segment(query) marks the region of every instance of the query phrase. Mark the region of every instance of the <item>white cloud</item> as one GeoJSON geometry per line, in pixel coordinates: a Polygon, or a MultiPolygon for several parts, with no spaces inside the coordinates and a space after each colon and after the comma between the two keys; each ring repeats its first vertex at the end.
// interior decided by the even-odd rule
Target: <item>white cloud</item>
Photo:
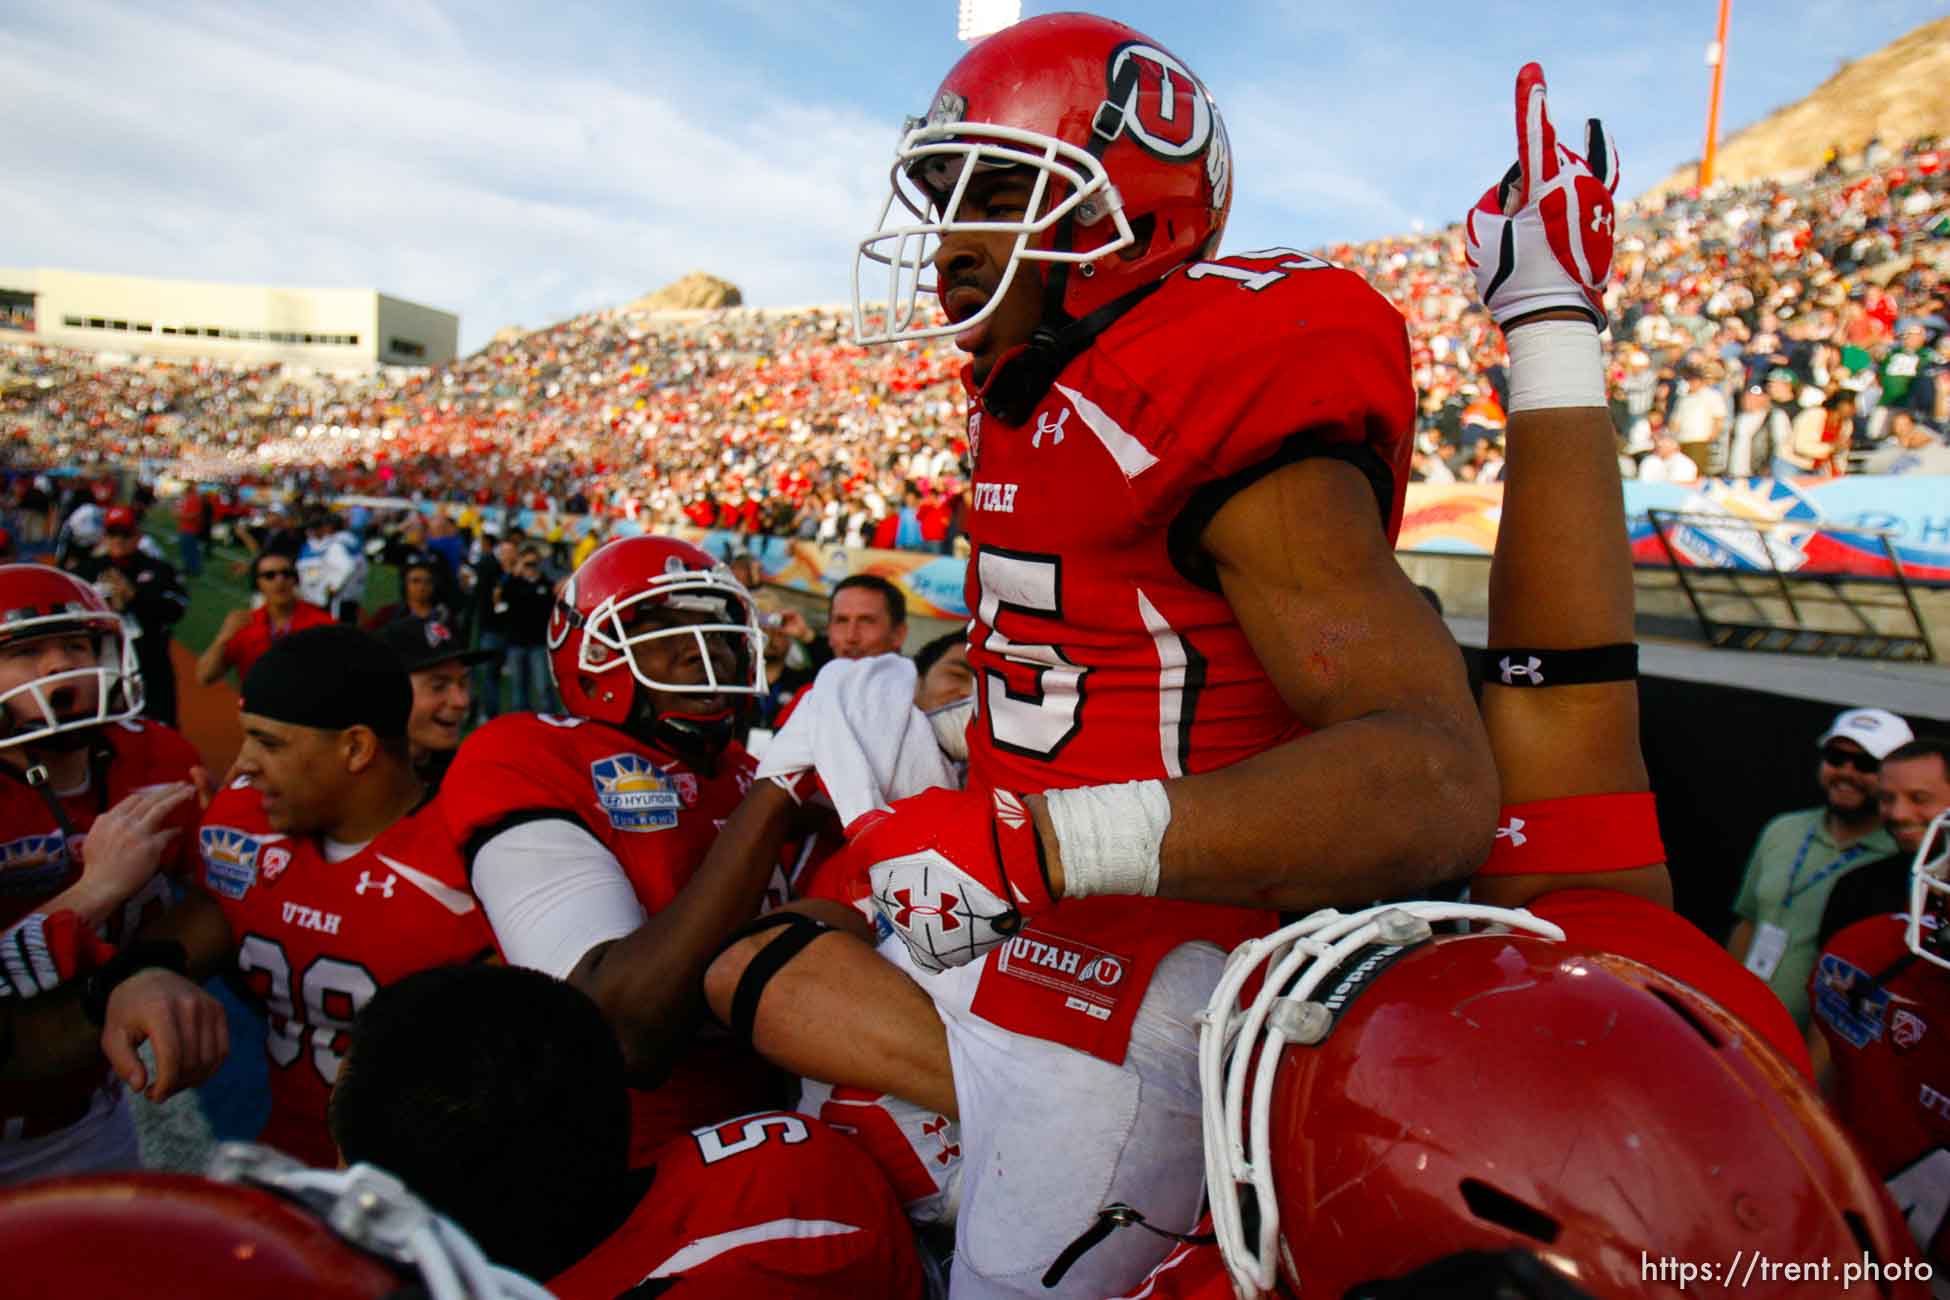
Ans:
{"type": "Polygon", "coordinates": [[[836,301],[845,295],[852,245],[872,219],[893,138],[888,125],[842,107],[796,103],[751,84],[645,60],[630,86],[582,70],[536,69],[470,51],[459,29],[429,0],[418,0],[397,46],[382,46],[355,24],[309,29],[299,19],[75,4],[38,31],[18,24],[0,36],[0,77],[14,106],[0,156],[10,180],[0,196],[12,263],[226,280],[367,286],[462,312],[464,347],[517,320],[529,326],[646,291],[696,268],[739,282],[756,302],[836,301]]]}

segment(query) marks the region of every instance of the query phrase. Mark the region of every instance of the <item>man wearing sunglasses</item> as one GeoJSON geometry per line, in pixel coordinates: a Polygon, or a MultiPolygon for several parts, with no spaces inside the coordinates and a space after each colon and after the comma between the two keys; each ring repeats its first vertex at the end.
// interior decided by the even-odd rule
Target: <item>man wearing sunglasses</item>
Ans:
{"type": "Polygon", "coordinates": [[[235,667],[240,684],[248,675],[251,667],[273,645],[292,632],[335,622],[328,611],[299,599],[296,560],[281,551],[267,550],[260,552],[251,564],[251,581],[262,602],[254,609],[238,609],[227,615],[215,637],[196,662],[198,683],[208,686],[220,680],[228,669],[235,667]]]}
{"type": "Polygon", "coordinates": [[[1885,710],[1865,708],[1843,711],[1818,741],[1817,781],[1823,793],[1823,806],[1784,814],[1769,821],[1754,846],[1734,909],[1739,920],[1728,943],[1729,952],[1773,988],[1805,1033],[1809,1022],[1808,980],[1816,959],[1823,910],[1836,883],[1845,874],[1894,852],[1896,845],[1882,826],[1877,776],[1884,758],[1914,737],[1907,723],[1885,710]]]}

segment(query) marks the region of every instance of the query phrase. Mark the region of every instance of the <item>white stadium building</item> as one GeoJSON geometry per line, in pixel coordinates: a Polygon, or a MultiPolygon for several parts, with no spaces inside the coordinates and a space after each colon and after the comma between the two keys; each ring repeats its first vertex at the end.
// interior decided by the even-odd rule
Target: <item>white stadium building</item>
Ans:
{"type": "Polygon", "coordinates": [[[455,359],[459,316],[368,289],[314,289],[228,284],[97,274],[61,270],[0,268],[0,343],[9,339],[174,359],[205,358],[254,364],[276,362],[333,372],[370,371],[382,366],[435,366],[455,359]]]}

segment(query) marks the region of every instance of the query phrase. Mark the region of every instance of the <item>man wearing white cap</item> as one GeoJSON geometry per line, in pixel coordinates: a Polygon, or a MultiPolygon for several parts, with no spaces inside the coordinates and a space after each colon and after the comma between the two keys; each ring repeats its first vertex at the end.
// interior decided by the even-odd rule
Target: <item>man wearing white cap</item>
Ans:
{"type": "Polygon", "coordinates": [[[1817,940],[1824,907],[1836,881],[1846,873],[1894,851],[1894,842],[1881,825],[1877,778],[1883,758],[1914,737],[1903,719],[1881,709],[1850,709],[1839,714],[1817,743],[1820,756],[1816,779],[1824,795],[1823,806],[1782,814],[1768,823],[1755,843],[1734,908],[1739,920],[1728,943],[1729,952],[1772,987],[1805,1032],[1809,1017],[1808,979],[1818,952],[1817,940]]]}

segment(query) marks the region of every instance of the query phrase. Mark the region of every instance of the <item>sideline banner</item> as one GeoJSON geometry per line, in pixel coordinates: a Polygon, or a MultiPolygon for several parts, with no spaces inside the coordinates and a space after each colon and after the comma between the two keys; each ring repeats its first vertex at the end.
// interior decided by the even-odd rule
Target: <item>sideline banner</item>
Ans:
{"type": "MultiPolygon", "coordinates": [[[[1725,527],[1690,520],[1671,524],[1668,535],[1683,565],[1767,571],[1771,563],[1790,575],[1892,578],[1895,574],[1880,537],[1850,529],[1885,530],[1909,580],[1950,587],[1950,477],[1917,475],[1800,479],[1709,480],[1689,485],[1624,483],[1624,501],[1635,562],[1644,567],[1669,567],[1670,560],[1647,516],[1648,509],[1727,517],[1725,527]],[[1786,525],[1757,532],[1750,524],[1786,525]]],[[[914,614],[948,620],[969,617],[963,598],[964,560],[930,553],[839,547],[792,539],[686,527],[672,530],[723,558],[740,549],[752,553],[766,582],[825,597],[839,580],[856,573],[884,576],[903,590],[914,614]]],[[[1409,484],[1398,551],[1487,557],[1493,551],[1502,505],[1501,484],[1409,484]]],[[[531,533],[545,534],[556,524],[573,540],[593,523],[589,517],[554,516],[490,507],[479,510],[484,523],[497,530],[508,516],[531,533]]],[[[416,503],[390,499],[345,497],[338,504],[384,509],[416,508],[416,503]]],[[[611,537],[644,532],[635,521],[615,519],[608,525],[611,537]]]]}
{"type": "MultiPolygon", "coordinates": [[[[1646,567],[1667,567],[1671,562],[1646,513],[1650,509],[1729,518],[1724,528],[1692,521],[1670,524],[1668,534],[1681,563],[1692,566],[1767,571],[1771,562],[1786,574],[1893,578],[1895,571],[1878,536],[1849,529],[1885,530],[1909,580],[1950,586],[1950,477],[1917,475],[1780,480],[1772,479],[1709,480],[1687,485],[1624,483],[1624,498],[1635,562],[1646,567]],[[1787,525],[1758,532],[1744,524],[1787,525]]],[[[1502,485],[1439,485],[1409,485],[1399,551],[1487,556],[1493,549],[1502,502],[1502,485]]]]}
{"type": "Polygon", "coordinates": [[[753,555],[766,583],[824,596],[842,579],[859,573],[886,577],[904,592],[910,615],[947,619],[966,619],[969,615],[963,600],[964,559],[930,553],[863,548],[853,549],[779,537],[749,536],[728,531],[685,528],[674,531],[722,559],[741,549],[753,555]]]}

